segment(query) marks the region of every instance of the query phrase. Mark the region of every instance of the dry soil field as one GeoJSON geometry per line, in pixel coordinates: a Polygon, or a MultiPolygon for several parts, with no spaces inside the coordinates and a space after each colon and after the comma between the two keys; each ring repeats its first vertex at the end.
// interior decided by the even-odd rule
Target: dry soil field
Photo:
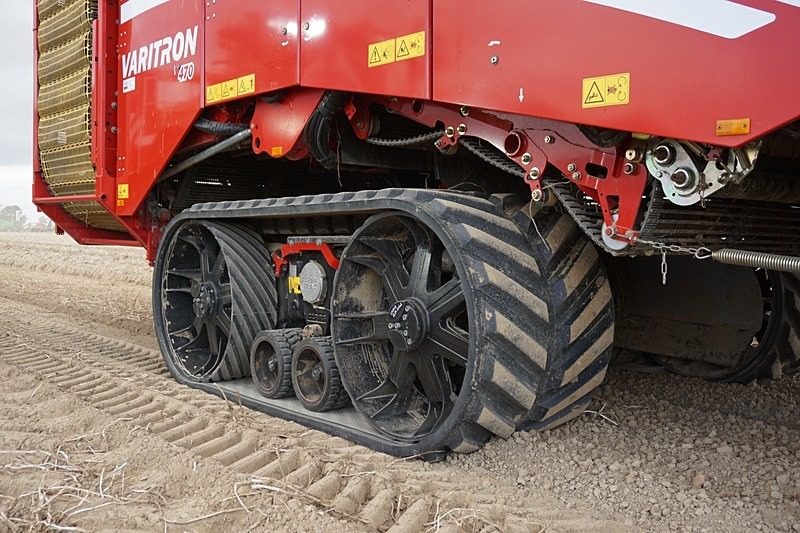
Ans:
{"type": "Polygon", "coordinates": [[[148,266],[140,249],[78,247],[65,236],[0,233],[0,529],[12,531],[246,531],[624,531],[800,531],[800,376],[745,386],[714,385],[670,376],[612,369],[588,412],[563,428],[540,434],[516,433],[509,441],[494,440],[474,455],[452,455],[439,464],[394,459],[344,440],[242,408],[236,404],[176,384],[166,372],[152,336],[148,266]]]}

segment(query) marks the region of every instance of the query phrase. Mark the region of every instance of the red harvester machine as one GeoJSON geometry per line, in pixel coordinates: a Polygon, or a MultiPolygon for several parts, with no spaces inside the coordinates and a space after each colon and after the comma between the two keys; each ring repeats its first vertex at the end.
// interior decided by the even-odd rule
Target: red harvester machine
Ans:
{"type": "Polygon", "coordinates": [[[398,455],[478,449],[490,436],[553,427],[581,414],[604,377],[612,352],[711,380],[741,381],[798,370],[800,321],[800,121],[800,0],[768,0],[639,2],[632,0],[499,0],[490,4],[460,1],[36,0],[35,33],[37,69],[33,197],[37,206],[79,243],[143,246],[154,264],[153,299],[156,334],[168,367],[178,381],[213,393],[235,395],[246,405],[398,455]]]}

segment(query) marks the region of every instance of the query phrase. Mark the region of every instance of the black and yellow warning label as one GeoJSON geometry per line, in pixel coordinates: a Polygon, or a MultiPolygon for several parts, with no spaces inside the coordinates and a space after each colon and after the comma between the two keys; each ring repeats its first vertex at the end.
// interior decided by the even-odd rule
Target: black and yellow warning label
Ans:
{"type": "Polygon", "coordinates": [[[254,73],[243,77],[236,78],[212,85],[206,87],[206,104],[211,104],[255,93],[256,89],[256,78],[254,73]]]}
{"type": "Polygon", "coordinates": [[[613,75],[583,79],[582,84],[582,108],[590,108],[629,104],[630,98],[630,73],[623,73],[613,75]]]}
{"type": "Polygon", "coordinates": [[[426,32],[422,31],[371,44],[368,47],[368,66],[371,67],[381,66],[404,60],[425,56],[426,52],[426,32]]]}
{"type": "Polygon", "coordinates": [[[369,45],[369,67],[373,67],[393,63],[395,60],[395,39],[391,39],[369,45]]]}

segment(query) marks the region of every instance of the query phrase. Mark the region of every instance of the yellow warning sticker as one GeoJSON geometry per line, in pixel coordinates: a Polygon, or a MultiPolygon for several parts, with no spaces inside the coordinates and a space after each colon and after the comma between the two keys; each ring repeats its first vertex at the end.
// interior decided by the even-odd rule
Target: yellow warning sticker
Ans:
{"type": "Polygon", "coordinates": [[[416,33],[402,36],[395,39],[395,56],[397,61],[405,60],[423,56],[425,55],[425,32],[418,32],[416,33]]]}
{"type": "Polygon", "coordinates": [[[238,92],[239,96],[255,93],[256,89],[255,84],[255,76],[256,75],[252,74],[247,76],[241,77],[238,80],[238,92]]]}
{"type": "Polygon", "coordinates": [[[368,50],[368,67],[373,67],[380,66],[392,63],[395,61],[395,39],[390,39],[380,42],[370,44],[368,50]]]}
{"type": "Polygon", "coordinates": [[[120,199],[128,199],[129,197],[129,184],[118,184],[117,191],[117,198],[120,199]]]}
{"type": "Polygon", "coordinates": [[[368,45],[368,67],[372,67],[381,66],[404,60],[425,56],[426,52],[426,32],[422,31],[375,43],[368,45]]]}
{"type": "Polygon", "coordinates": [[[222,100],[222,84],[215,84],[206,88],[206,100],[207,104],[211,104],[222,100]]]}
{"type": "Polygon", "coordinates": [[[628,104],[630,99],[630,73],[621,73],[612,75],[583,79],[582,84],[582,108],[592,108],[628,104]]]}
{"type": "Polygon", "coordinates": [[[245,76],[229,80],[206,87],[206,103],[211,104],[236,98],[244,95],[256,93],[256,80],[255,73],[245,76]]]}
{"type": "Polygon", "coordinates": [[[302,294],[301,285],[301,278],[298,276],[288,276],[288,285],[289,293],[296,294],[302,294]]]}

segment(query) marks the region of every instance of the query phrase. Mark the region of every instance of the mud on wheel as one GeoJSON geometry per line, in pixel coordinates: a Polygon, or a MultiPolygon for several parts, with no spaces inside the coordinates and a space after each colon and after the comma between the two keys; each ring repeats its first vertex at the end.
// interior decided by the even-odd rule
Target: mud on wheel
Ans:
{"type": "Polygon", "coordinates": [[[389,212],[373,216],[357,231],[345,252],[334,283],[333,336],[338,367],[355,406],[383,436],[399,445],[430,450],[448,448],[465,453],[479,448],[492,434],[507,437],[517,428],[554,426],[578,415],[605,374],[614,326],[610,292],[595,251],[569,219],[546,217],[546,229],[554,246],[533,244],[501,210],[485,201],[474,199],[467,205],[437,199],[429,207],[436,215],[389,212]]]}
{"type": "Polygon", "coordinates": [[[153,282],[153,300],[156,335],[167,366],[179,382],[213,381],[240,378],[249,374],[249,355],[252,342],[257,333],[274,325],[276,295],[269,257],[259,236],[247,226],[222,222],[188,221],[168,228],[156,258],[153,282]]]}

